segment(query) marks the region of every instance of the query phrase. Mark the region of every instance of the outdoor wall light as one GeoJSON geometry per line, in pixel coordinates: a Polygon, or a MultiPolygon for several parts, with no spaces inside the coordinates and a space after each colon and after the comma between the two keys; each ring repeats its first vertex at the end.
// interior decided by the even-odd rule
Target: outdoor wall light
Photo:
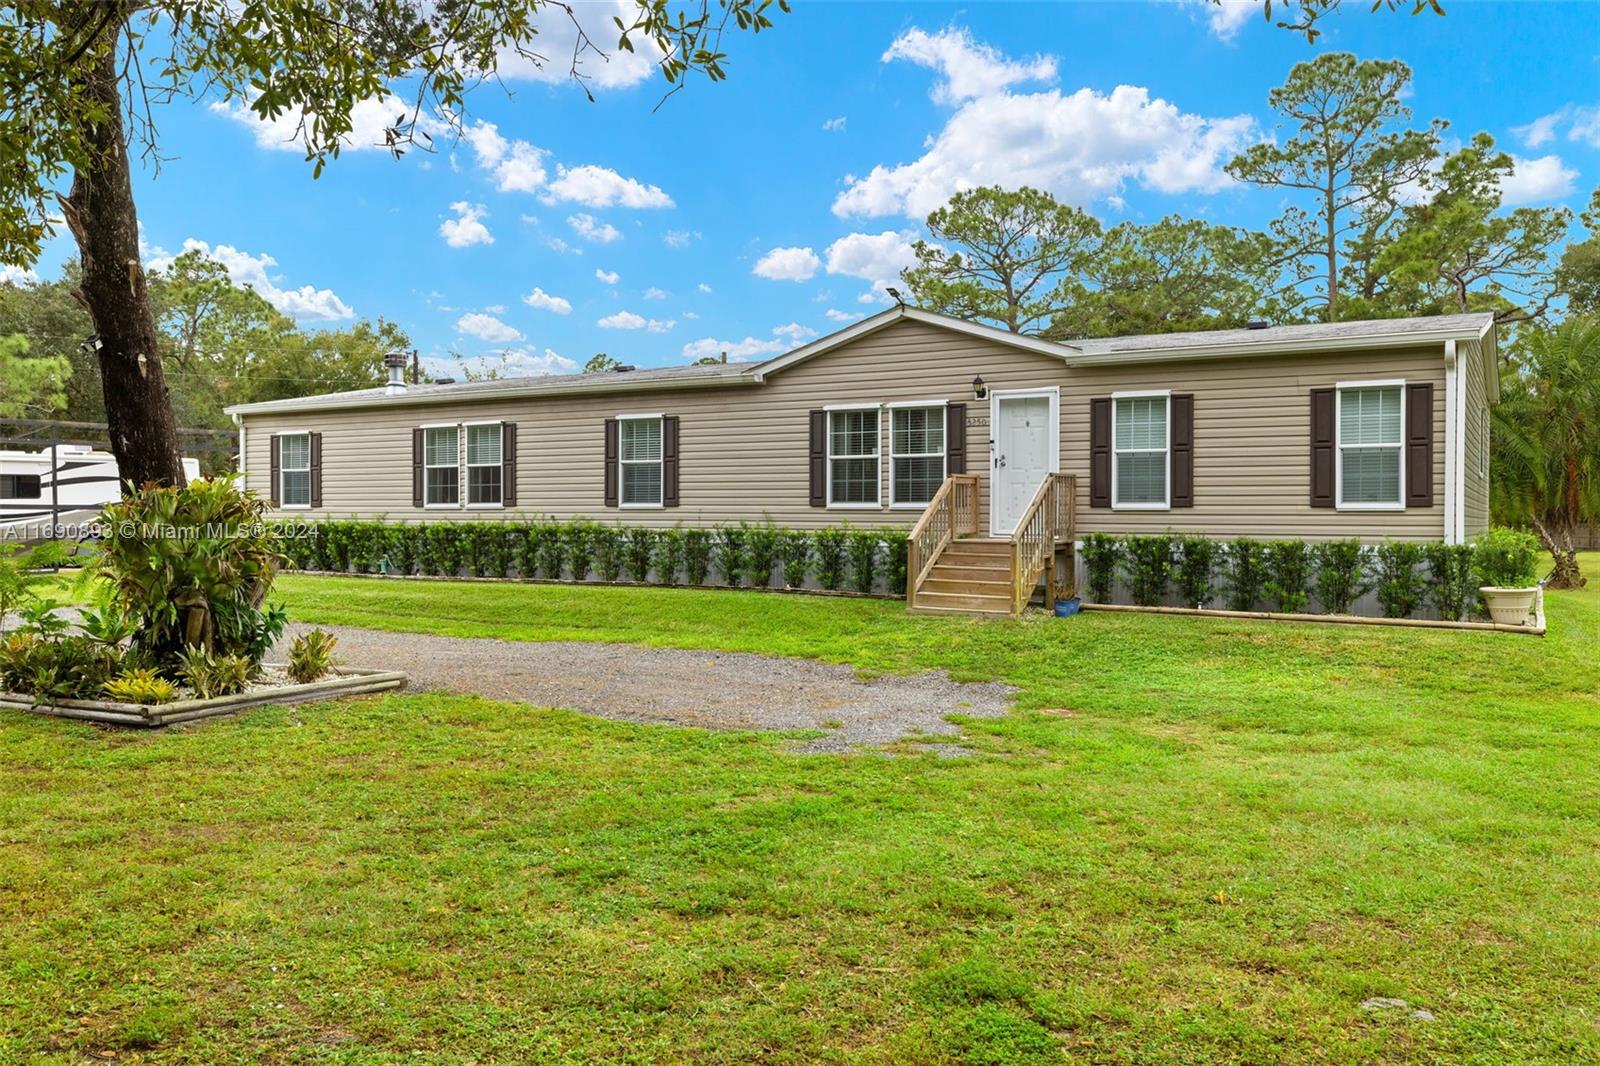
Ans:
{"type": "Polygon", "coordinates": [[[988,395],[988,389],[981,375],[973,377],[972,386],[975,399],[980,400],[986,399],[988,395]]]}

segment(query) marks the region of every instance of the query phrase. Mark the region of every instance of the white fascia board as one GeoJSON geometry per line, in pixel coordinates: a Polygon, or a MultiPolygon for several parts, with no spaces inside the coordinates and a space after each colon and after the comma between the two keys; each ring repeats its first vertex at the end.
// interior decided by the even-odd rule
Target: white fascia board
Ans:
{"type": "Polygon", "coordinates": [[[1094,355],[1067,355],[1067,365],[1073,368],[1142,363],[1235,358],[1422,346],[1472,337],[1476,334],[1454,329],[1417,331],[1402,333],[1346,336],[1334,338],[1319,337],[1225,344],[1196,345],[1179,348],[1132,349],[1122,352],[1094,355]]]}
{"type": "Polygon", "coordinates": [[[758,380],[752,373],[746,372],[736,376],[689,380],[669,379],[643,382],[611,381],[555,389],[533,386],[449,395],[408,393],[401,395],[368,396],[341,401],[325,397],[309,397],[229,406],[223,412],[230,415],[296,414],[335,410],[452,404],[468,404],[509,400],[552,398],[622,391],[642,392],[681,389],[695,389],[756,384],[758,380]]]}

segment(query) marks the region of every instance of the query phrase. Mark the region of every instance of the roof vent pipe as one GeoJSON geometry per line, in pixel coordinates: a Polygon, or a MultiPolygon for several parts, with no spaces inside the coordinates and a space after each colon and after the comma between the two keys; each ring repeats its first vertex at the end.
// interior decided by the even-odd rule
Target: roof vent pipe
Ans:
{"type": "Polygon", "coordinates": [[[1266,320],[1252,320],[1245,323],[1245,328],[1251,330],[1263,330],[1271,327],[1271,322],[1266,320]]]}
{"type": "Polygon", "coordinates": [[[406,391],[405,372],[409,357],[404,352],[394,351],[385,355],[383,362],[388,371],[388,379],[385,389],[385,395],[397,395],[402,394],[406,391]]]}

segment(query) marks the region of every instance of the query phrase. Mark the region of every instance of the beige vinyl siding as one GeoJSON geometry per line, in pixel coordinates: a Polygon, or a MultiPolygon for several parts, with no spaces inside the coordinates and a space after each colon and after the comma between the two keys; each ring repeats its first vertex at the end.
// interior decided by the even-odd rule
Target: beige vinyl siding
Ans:
{"type": "Polygon", "coordinates": [[[1273,357],[1091,368],[1072,370],[1062,404],[1062,471],[1078,475],[1078,531],[1120,533],[1195,532],[1217,537],[1249,535],[1264,537],[1442,539],[1444,530],[1444,368],[1442,347],[1401,351],[1366,351],[1350,355],[1273,357]],[[1309,506],[1310,461],[1309,390],[1345,382],[1392,379],[1434,384],[1434,507],[1366,513],[1309,506]],[[1091,398],[1144,388],[1194,394],[1194,507],[1151,511],[1123,511],[1089,507],[1089,408],[1091,398]]]}
{"type": "Polygon", "coordinates": [[[981,476],[981,530],[988,531],[990,400],[974,400],[970,381],[980,373],[991,390],[1060,387],[1061,470],[1078,475],[1080,532],[1192,531],[1223,535],[1437,539],[1443,534],[1443,348],[1069,369],[1061,359],[905,319],[775,374],[764,384],[404,406],[245,416],[247,485],[267,496],[271,432],[316,429],[323,435],[323,509],[290,513],[309,518],[378,517],[405,520],[555,516],[663,526],[763,519],[807,529],[836,524],[910,526],[921,511],[889,508],[889,415],[880,415],[880,507],[871,510],[810,508],[808,472],[809,410],[830,406],[926,400],[967,403],[967,471],[981,476]],[[1309,507],[1309,389],[1341,381],[1394,378],[1435,384],[1435,507],[1394,512],[1343,512],[1309,507]],[[1158,511],[1112,511],[1088,507],[1089,398],[1132,389],[1168,389],[1195,394],[1195,508],[1158,511]],[[419,509],[411,507],[411,432],[418,424],[488,419],[518,422],[518,506],[515,510],[419,509]],[[604,507],[604,420],[622,414],[658,413],[680,417],[680,507],[624,510],[604,507]]]}
{"type": "Polygon", "coordinates": [[[1463,499],[1463,532],[1469,538],[1489,527],[1489,479],[1485,473],[1490,437],[1487,415],[1489,411],[1485,373],[1497,372],[1497,368],[1485,368],[1480,345],[1476,342],[1460,342],[1459,371],[1465,375],[1463,499]]]}

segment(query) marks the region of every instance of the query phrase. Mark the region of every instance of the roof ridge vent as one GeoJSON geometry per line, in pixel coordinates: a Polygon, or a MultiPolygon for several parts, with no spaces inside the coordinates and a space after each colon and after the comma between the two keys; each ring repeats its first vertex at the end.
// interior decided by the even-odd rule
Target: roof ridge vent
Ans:
{"type": "Polygon", "coordinates": [[[1271,327],[1272,323],[1268,320],[1250,320],[1245,323],[1245,328],[1249,330],[1263,330],[1271,327]]]}

